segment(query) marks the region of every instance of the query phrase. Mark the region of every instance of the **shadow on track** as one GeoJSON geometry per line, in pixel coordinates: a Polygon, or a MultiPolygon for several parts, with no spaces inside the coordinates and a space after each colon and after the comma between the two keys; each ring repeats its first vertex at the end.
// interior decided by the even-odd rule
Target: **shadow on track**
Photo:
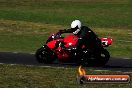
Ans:
{"type": "MultiPolygon", "coordinates": [[[[67,64],[57,65],[59,64],[46,65],[38,63],[35,58],[34,54],[20,53],[4,52],[0,52],[0,63],[11,64],[15,64],[30,65],[45,66],[52,66],[56,67],[60,66],[63,67],[67,67],[67,65],[68,65],[69,68],[69,66],[76,67],[74,64],[67,64]]],[[[92,67],[96,70],[108,70],[117,71],[128,72],[132,72],[132,59],[128,59],[116,58],[110,58],[109,62],[105,65],[107,66],[101,67],[92,67]]]]}

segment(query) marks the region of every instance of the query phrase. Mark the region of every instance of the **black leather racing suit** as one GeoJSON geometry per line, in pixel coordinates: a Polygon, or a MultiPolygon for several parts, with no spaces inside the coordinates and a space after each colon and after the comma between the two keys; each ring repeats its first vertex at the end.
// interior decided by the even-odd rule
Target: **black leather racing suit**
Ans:
{"type": "MultiPolygon", "coordinates": [[[[80,32],[77,34],[75,35],[77,35],[79,39],[75,46],[79,52],[80,50],[81,52],[82,45],[84,44],[86,48],[90,50],[90,52],[92,52],[98,54],[100,52],[101,46],[101,41],[95,33],[89,28],[85,26],[82,26],[80,32]]],[[[73,33],[73,31],[74,30],[70,29],[65,30],[67,29],[63,30],[60,30],[61,33],[73,33]]]]}

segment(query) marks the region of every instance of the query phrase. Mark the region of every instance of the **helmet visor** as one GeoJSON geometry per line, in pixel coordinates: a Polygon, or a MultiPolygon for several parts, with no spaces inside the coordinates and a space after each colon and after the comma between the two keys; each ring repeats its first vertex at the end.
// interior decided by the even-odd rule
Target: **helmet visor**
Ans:
{"type": "Polygon", "coordinates": [[[71,28],[71,29],[73,32],[77,30],[78,29],[80,28],[77,26],[75,28],[71,28]]]}

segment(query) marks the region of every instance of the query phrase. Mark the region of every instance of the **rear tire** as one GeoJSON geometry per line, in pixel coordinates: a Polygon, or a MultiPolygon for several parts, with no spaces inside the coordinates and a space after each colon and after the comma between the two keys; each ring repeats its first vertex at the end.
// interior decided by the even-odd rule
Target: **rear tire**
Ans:
{"type": "Polygon", "coordinates": [[[109,61],[110,56],[109,52],[105,49],[103,49],[101,53],[100,60],[100,65],[103,66],[109,61]]]}
{"type": "Polygon", "coordinates": [[[90,59],[88,59],[87,63],[88,61],[88,66],[105,66],[105,65],[109,60],[110,56],[108,51],[106,49],[102,49],[101,54],[102,55],[96,56],[94,58],[94,56],[90,59]]]}
{"type": "Polygon", "coordinates": [[[36,51],[36,52],[35,56],[37,61],[40,63],[50,64],[51,63],[55,60],[56,56],[54,52],[52,51],[47,47],[42,47],[40,48],[36,51]]]}

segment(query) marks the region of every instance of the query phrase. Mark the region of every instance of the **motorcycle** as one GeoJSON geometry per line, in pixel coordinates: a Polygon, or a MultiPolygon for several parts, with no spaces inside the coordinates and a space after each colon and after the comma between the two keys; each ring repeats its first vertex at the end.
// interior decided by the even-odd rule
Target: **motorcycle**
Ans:
{"type": "Polygon", "coordinates": [[[98,55],[94,54],[96,53],[89,52],[91,51],[84,46],[86,45],[83,45],[81,50],[79,53],[78,50],[74,47],[77,42],[79,38],[76,35],[72,34],[68,35],[64,37],[63,38],[59,32],[55,32],[57,33],[52,33],[49,37],[45,44],[40,48],[36,51],[35,55],[38,62],[41,63],[50,64],[54,62],[55,60],[59,60],[57,61],[64,63],[70,62],[71,63],[75,63],[79,65],[86,64],[90,66],[104,66],[108,61],[110,57],[110,55],[106,48],[107,47],[112,44],[112,39],[110,38],[99,38],[99,39],[101,42],[101,48],[99,51],[98,55]]]}

